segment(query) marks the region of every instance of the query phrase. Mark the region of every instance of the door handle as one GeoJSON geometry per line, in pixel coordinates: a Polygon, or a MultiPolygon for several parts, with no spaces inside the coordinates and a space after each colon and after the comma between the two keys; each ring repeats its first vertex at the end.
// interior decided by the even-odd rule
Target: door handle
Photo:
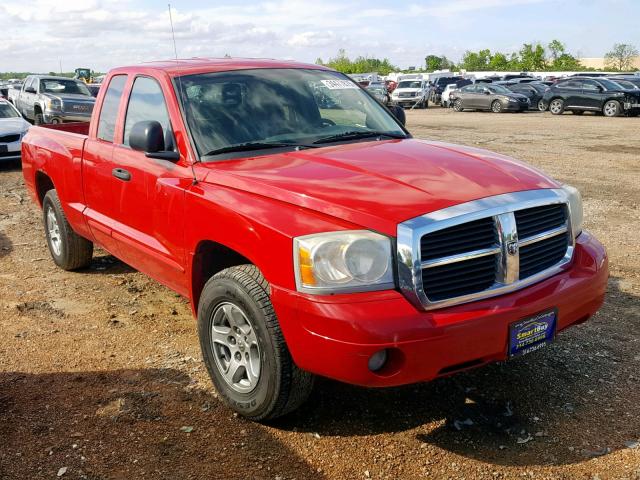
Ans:
{"type": "Polygon", "coordinates": [[[124,181],[129,181],[131,178],[131,173],[125,169],[121,168],[114,168],[112,171],[112,175],[117,178],[124,181]]]}

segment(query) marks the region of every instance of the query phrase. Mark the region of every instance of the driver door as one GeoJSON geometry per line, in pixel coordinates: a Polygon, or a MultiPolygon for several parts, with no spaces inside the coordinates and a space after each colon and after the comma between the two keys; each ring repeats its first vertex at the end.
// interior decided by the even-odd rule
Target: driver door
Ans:
{"type": "Polygon", "coordinates": [[[115,215],[113,236],[117,243],[120,257],[127,263],[184,295],[188,294],[188,283],[186,278],[184,242],[185,204],[185,190],[193,181],[192,171],[186,159],[186,152],[182,152],[180,160],[174,161],[149,158],[142,152],[131,149],[129,145],[129,134],[134,124],[141,121],[154,120],[161,124],[165,133],[165,149],[177,151],[162,85],[156,79],[146,76],[137,76],[131,86],[124,121],[118,141],[114,146],[113,155],[112,186],[115,215]]]}

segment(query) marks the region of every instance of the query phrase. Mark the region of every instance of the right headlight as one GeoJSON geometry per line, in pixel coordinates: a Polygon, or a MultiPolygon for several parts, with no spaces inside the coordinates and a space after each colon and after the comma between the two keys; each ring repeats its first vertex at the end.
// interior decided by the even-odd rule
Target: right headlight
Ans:
{"type": "Polygon", "coordinates": [[[577,237],[582,232],[583,224],[583,209],[581,195],[577,188],[566,184],[561,187],[567,195],[569,207],[570,220],[574,237],[577,237]]]}
{"type": "Polygon", "coordinates": [[[294,260],[296,284],[299,291],[307,293],[321,294],[344,293],[389,289],[394,288],[394,281],[391,244],[390,238],[367,230],[357,230],[315,234],[294,238],[294,260]]]}
{"type": "Polygon", "coordinates": [[[62,108],[62,102],[60,99],[54,98],[46,98],[45,100],[45,104],[48,109],[53,110],[61,110],[62,108]]]}

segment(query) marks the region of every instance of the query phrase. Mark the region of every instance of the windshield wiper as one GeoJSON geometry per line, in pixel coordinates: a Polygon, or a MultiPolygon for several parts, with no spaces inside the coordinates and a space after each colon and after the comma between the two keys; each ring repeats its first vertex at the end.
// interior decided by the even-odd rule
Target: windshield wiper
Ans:
{"type": "Polygon", "coordinates": [[[310,145],[294,143],[276,142],[249,142],[245,143],[227,146],[212,150],[205,154],[204,157],[227,153],[266,149],[287,147],[310,148],[318,148],[314,145],[310,145]]]}
{"type": "Polygon", "coordinates": [[[386,132],[374,131],[348,131],[342,133],[322,138],[313,142],[315,144],[330,143],[336,141],[355,139],[374,137],[385,137],[397,139],[404,139],[408,137],[403,134],[398,134],[386,132]]]}

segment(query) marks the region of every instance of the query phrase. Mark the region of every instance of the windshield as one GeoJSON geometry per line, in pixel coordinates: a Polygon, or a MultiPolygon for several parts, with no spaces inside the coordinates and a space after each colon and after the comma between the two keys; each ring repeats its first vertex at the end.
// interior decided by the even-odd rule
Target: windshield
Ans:
{"type": "Polygon", "coordinates": [[[183,76],[176,80],[175,85],[180,94],[187,123],[200,157],[235,145],[272,143],[308,145],[323,139],[355,132],[381,132],[404,137],[405,133],[396,120],[377,102],[347,77],[337,72],[311,69],[253,69],[183,76]]]}
{"type": "Polygon", "coordinates": [[[503,94],[513,94],[513,92],[505,87],[500,85],[489,85],[485,88],[488,88],[492,93],[503,94]]]}
{"type": "Polygon", "coordinates": [[[548,86],[538,83],[529,83],[530,86],[534,88],[537,92],[542,93],[544,93],[548,87],[548,86]]]}
{"type": "Polygon", "coordinates": [[[56,95],[65,94],[74,94],[92,96],[84,83],[75,80],[53,79],[43,79],[40,81],[41,93],[47,93],[56,95]]]}
{"type": "Polygon", "coordinates": [[[397,86],[397,88],[401,89],[406,88],[411,88],[416,89],[421,88],[421,81],[401,81],[397,86]]]}
{"type": "Polygon", "coordinates": [[[11,118],[20,117],[20,115],[10,104],[6,103],[2,102],[4,103],[0,103],[0,118],[11,118]]]}
{"type": "Polygon", "coordinates": [[[606,79],[600,78],[596,80],[601,83],[607,90],[617,90],[621,88],[622,87],[618,84],[612,81],[606,79]]]}
{"type": "Polygon", "coordinates": [[[638,89],[638,87],[633,83],[629,81],[618,79],[613,80],[613,82],[621,86],[621,88],[626,89],[638,89]]]}

